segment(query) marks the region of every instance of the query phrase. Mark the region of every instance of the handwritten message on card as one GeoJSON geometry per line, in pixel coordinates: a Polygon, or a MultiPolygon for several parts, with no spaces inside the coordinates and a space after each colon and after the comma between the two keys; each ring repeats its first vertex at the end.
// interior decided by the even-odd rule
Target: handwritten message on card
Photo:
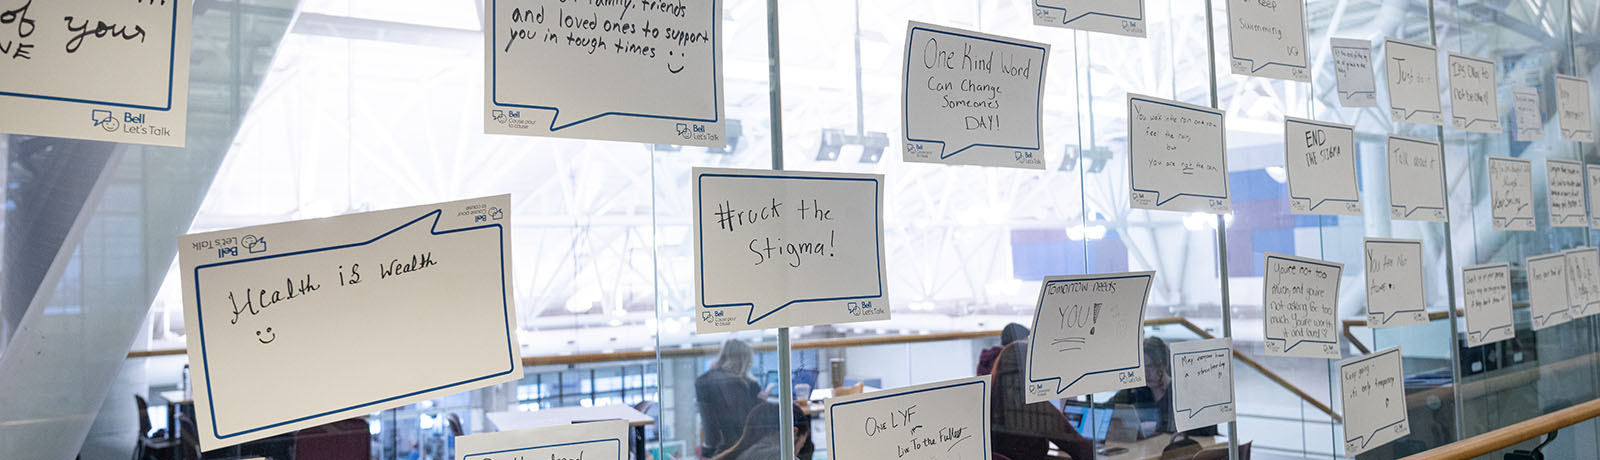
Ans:
{"type": "Polygon", "coordinates": [[[1387,55],[1385,72],[1387,81],[1392,121],[1443,126],[1443,120],[1439,95],[1440,87],[1436,47],[1424,44],[1388,38],[1384,41],[1387,55]]]}
{"type": "Polygon", "coordinates": [[[1050,277],[1044,279],[1034,317],[1027,366],[1028,381],[1026,390],[1028,403],[1053,400],[1073,396],[1140,386],[1144,384],[1142,349],[1144,312],[1154,272],[1050,277]]]}
{"type": "Polygon", "coordinates": [[[1231,338],[1224,337],[1210,340],[1195,340],[1173,343],[1170,347],[1173,396],[1172,400],[1173,414],[1176,430],[1180,432],[1235,421],[1231,338]]]}
{"type": "Polygon", "coordinates": [[[1593,247],[1582,247],[1567,250],[1562,253],[1566,264],[1567,290],[1573,318],[1580,318],[1600,313],[1600,249],[1593,247]]]}
{"type": "Polygon", "coordinates": [[[1388,139],[1388,180],[1391,218],[1401,220],[1415,220],[1443,222],[1447,220],[1442,154],[1439,144],[1428,140],[1390,135],[1388,139]]]}
{"type": "Polygon", "coordinates": [[[726,146],[722,53],[722,4],[720,0],[660,0],[575,2],[560,0],[491,0],[484,4],[485,85],[483,122],[486,133],[719,147],[726,146]]]}
{"type": "Polygon", "coordinates": [[[1264,303],[1265,351],[1270,356],[1286,356],[1336,359],[1340,357],[1337,316],[1339,283],[1343,264],[1268,252],[1265,256],[1264,303]]]}
{"type": "Polygon", "coordinates": [[[619,419],[566,425],[558,425],[532,429],[459,436],[455,437],[455,460],[628,460],[628,423],[619,419]]]}
{"type": "Polygon", "coordinates": [[[1372,43],[1368,40],[1337,38],[1332,37],[1330,41],[1340,105],[1344,107],[1376,107],[1376,84],[1371,55],[1372,43]]]}
{"type": "Polygon", "coordinates": [[[193,1],[95,0],[0,0],[0,133],[32,135],[176,147],[185,146],[192,12],[193,1]]]}
{"type": "Polygon", "coordinates": [[[829,399],[825,410],[828,427],[828,450],[831,459],[852,460],[903,459],[910,460],[990,460],[993,446],[990,437],[990,383],[988,375],[829,399]]]}
{"type": "Polygon", "coordinates": [[[1530,160],[1507,157],[1489,156],[1486,161],[1489,172],[1493,226],[1494,230],[1533,231],[1536,224],[1534,220],[1532,194],[1532,168],[1530,160]]]}
{"type": "Polygon", "coordinates": [[[1466,303],[1467,346],[1473,347],[1493,342],[1512,338],[1514,334],[1512,325],[1510,272],[1508,263],[1496,263],[1463,268],[1463,290],[1466,303]]]}
{"type": "Polygon", "coordinates": [[[189,235],[179,238],[179,258],[190,364],[194,367],[194,396],[201,446],[209,450],[521,378],[522,372],[512,292],[510,196],[501,196],[189,235]],[[429,369],[423,373],[378,357],[402,356],[429,369]],[[444,335],[450,341],[417,340],[444,335]]]}
{"type": "Polygon", "coordinates": [[[1279,0],[1271,1],[1249,0],[1233,0],[1225,2],[1229,23],[1232,73],[1240,75],[1257,76],[1303,82],[1310,82],[1304,18],[1304,0],[1279,0]]]}
{"type": "Polygon", "coordinates": [[[883,177],[875,175],[694,168],[695,264],[697,331],[703,333],[889,319],[890,311],[885,286],[882,217],[883,177]]]}
{"type": "Polygon", "coordinates": [[[944,163],[1043,169],[1045,164],[1041,150],[1043,130],[1041,120],[1045,72],[1050,45],[1040,43],[915,22],[908,25],[903,76],[902,109],[904,160],[910,162],[944,163]]]}
{"type": "Polygon", "coordinates": [[[1555,81],[1557,92],[1557,103],[1560,127],[1564,139],[1581,142],[1595,142],[1590,102],[1589,83],[1587,79],[1558,74],[1555,81]]]}
{"type": "Polygon", "coordinates": [[[1358,216],[1362,213],[1357,174],[1354,126],[1285,117],[1285,159],[1290,197],[1290,211],[1295,214],[1347,215],[1358,216]]]}
{"type": "Polygon", "coordinates": [[[1588,219],[1584,190],[1584,168],[1580,162],[1554,159],[1546,159],[1548,215],[1552,227],[1587,227],[1588,219]]]}
{"type": "Polygon", "coordinates": [[[1566,274],[1567,261],[1563,253],[1555,253],[1539,256],[1533,256],[1526,259],[1526,276],[1530,298],[1531,323],[1535,331],[1567,322],[1572,319],[1571,304],[1568,293],[1568,278],[1566,274]]]}
{"type": "Polygon", "coordinates": [[[1428,322],[1425,300],[1422,242],[1417,240],[1366,238],[1364,242],[1364,260],[1366,272],[1367,298],[1367,324],[1369,328],[1381,328],[1424,324],[1428,322]]]}
{"type": "Polygon", "coordinates": [[[1130,184],[1133,208],[1179,211],[1197,211],[1224,213],[1232,210],[1228,187],[1224,119],[1223,112],[1206,107],[1129,94],[1129,138],[1130,184]]]}
{"type": "Polygon", "coordinates": [[[1512,88],[1514,107],[1515,139],[1519,142],[1531,142],[1543,139],[1543,118],[1540,95],[1536,88],[1518,85],[1512,88]]]}
{"type": "Polygon", "coordinates": [[[1345,456],[1353,458],[1360,454],[1408,435],[1409,426],[1400,348],[1396,346],[1373,354],[1346,359],[1339,363],[1344,423],[1345,456]]]}
{"type": "Polygon", "coordinates": [[[1587,187],[1589,222],[1589,229],[1600,229],[1600,165],[1585,165],[1585,182],[1587,187]]]}
{"type": "Polygon", "coordinates": [[[1452,104],[1452,126],[1456,129],[1486,133],[1501,133],[1496,80],[1496,64],[1492,61],[1472,56],[1455,53],[1449,53],[1447,62],[1450,78],[1450,92],[1452,104]]]}
{"type": "Polygon", "coordinates": [[[1033,0],[1034,25],[1069,28],[1079,30],[1137,37],[1146,37],[1144,0],[1100,0],[1089,2],[1078,0],[1033,0]]]}

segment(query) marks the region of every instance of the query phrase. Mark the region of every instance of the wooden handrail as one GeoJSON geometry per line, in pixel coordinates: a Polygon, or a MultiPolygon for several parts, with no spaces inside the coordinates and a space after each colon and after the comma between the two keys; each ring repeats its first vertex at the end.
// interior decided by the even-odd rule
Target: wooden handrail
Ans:
{"type": "Polygon", "coordinates": [[[1527,440],[1532,439],[1593,418],[1600,417],[1600,399],[1594,399],[1584,403],[1537,417],[1420,453],[1405,457],[1404,460],[1438,460],[1471,459],[1482,456],[1527,440]]]}
{"type": "MultiPolygon", "coordinates": [[[[1000,336],[1000,330],[989,330],[888,336],[827,338],[796,341],[791,347],[796,350],[917,343],[987,338],[1000,336]]],[[[658,355],[656,349],[605,353],[583,353],[560,355],[522,357],[522,366],[567,365],[607,362],[634,361],[656,359],[658,355]]],[[[1305,392],[1251,357],[1235,350],[1234,355],[1238,360],[1255,369],[1270,380],[1299,397],[1336,421],[1343,420],[1329,406],[1305,392]]],[[[659,358],[685,358],[714,355],[721,347],[709,346],[683,348],[664,348],[659,350],[659,358]]],[[[1184,318],[1178,317],[1148,319],[1143,322],[1144,326],[1179,325],[1205,339],[1212,339],[1213,335],[1184,318]]],[[[187,352],[183,347],[129,352],[128,358],[144,358],[162,356],[183,355],[187,352]]],[[[775,351],[777,346],[771,342],[753,346],[758,351],[775,351]]]]}

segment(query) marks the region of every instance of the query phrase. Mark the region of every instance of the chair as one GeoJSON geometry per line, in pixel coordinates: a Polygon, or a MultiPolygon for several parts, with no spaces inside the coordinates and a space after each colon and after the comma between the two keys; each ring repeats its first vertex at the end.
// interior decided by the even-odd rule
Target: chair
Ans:
{"type": "MultiPolygon", "coordinates": [[[[1190,460],[1224,460],[1228,459],[1228,449],[1226,445],[1221,445],[1202,450],[1195,453],[1189,457],[1184,457],[1190,460]]],[[[1250,441],[1239,445],[1239,460],[1249,460],[1250,456],[1250,441]]]]}
{"type": "Polygon", "coordinates": [[[144,460],[152,456],[161,459],[169,459],[173,457],[174,449],[178,446],[179,442],[166,436],[166,430],[162,430],[153,436],[149,434],[153,426],[149,416],[147,402],[143,396],[136,394],[134,396],[138,413],[139,434],[133,460],[144,460]]]}
{"type": "Polygon", "coordinates": [[[363,418],[352,418],[298,431],[294,436],[294,459],[299,460],[366,460],[370,458],[370,441],[371,437],[369,423],[363,418]]]}
{"type": "Polygon", "coordinates": [[[195,422],[185,414],[180,413],[178,416],[179,430],[179,460],[200,460],[202,456],[202,452],[198,444],[198,431],[195,422]]]}

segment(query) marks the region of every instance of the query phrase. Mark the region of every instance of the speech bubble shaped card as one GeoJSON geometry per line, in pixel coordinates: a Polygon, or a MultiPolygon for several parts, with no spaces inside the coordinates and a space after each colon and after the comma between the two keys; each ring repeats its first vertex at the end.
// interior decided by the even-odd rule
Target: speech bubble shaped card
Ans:
{"type": "Polygon", "coordinates": [[[1562,253],[1565,258],[1568,295],[1571,306],[1571,313],[1574,318],[1581,318],[1600,313],[1600,249],[1593,247],[1581,247],[1567,250],[1562,253]]]}
{"type": "Polygon", "coordinates": [[[1229,25],[1232,73],[1239,75],[1257,76],[1301,82],[1310,82],[1304,15],[1304,0],[1279,0],[1275,1],[1225,1],[1229,25]]]}
{"type": "Polygon", "coordinates": [[[1354,126],[1285,117],[1285,160],[1290,198],[1290,209],[1293,214],[1346,215],[1357,216],[1362,214],[1356,162],[1357,153],[1354,126]]]}
{"type": "Polygon", "coordinates": [[[0,75],[0,133],[32,135],[176,147],[186,145],[187,103],[193,1],[93,0],[0,0],[0,61],[5,63],[0,75]]]}
{"type": "Polygon", "coordinates": [[[1513,318],[1511,309],[1512,295],[1509,267],[1507,262],[1466,267],[1463,270],[1463,290],[1466,303],[1465,315],[1467,346],[1474,347],[1514,337],[1513,318]]]}
{"type": "Polygon", "coordinates": [[[989,460],[994,446],[990,436],[990,416],[991,392],[989,376],[973,377],[828,399],[826,403],[827,439],[830,458],[840,460],[867,460],[890,459],[915,460],[989,460]]]}
{"type": "Polygon", "coordinates": [[[702,333],[882,320],[891,318],[885,283],[882,217],[883,175],[697,168],[693,170],[696,309],[696,329],[702,333]]]}
{"type": "Polygon", "coordinates": [[[1144,384],[1142,341],[1144,312],[1155,272],[1146,272],[1048,277],[1043,281],[1034,317],[1026,368],[1027,375],[1026,392],[1028,404],[1073,396],[1140,386],[1144,384]]]}
{"type": "Polygon", "coordinates": [[[559,0],[489,0],[484,4],[485,96],[483,119],[485,133],[624,141],[722,148],[726,146],[722,48],[722,2],[718,0],[579,2],[559,0]]]}
{"type": "Polygon", "coordinates": [[[209,450],[521,378],[522,372],[512,291],[509,195],[180,236],[179,258],[190,364],[194,367],[194,395],[201,447],[209,450]],[[396,356],[427,368],[427,373],[381,358],[396,356]],[[449,337],[445,340],[421,340],[427,337],[449,337]]]}
{"type": "Polygon", "coordinates": [[[1560,127],[1564,139],[1581,142],[1594,142],[1591,105],[1588,79],[1558,74],[1555,81],[1556,85],[1560,127]]]}
{"type": "Polygon", "coordinates": [[[1338,296],[1343,264],[1268,252],[1265,256],[1264,299],[1264,344],[1267,355],[1337,359],[1341,356],[1338,341],[1338,296]]]}
{"type": "Polygon", "coordinates": [[[1390,213],[1391,219],[1445,222],[1447,218],[1442,154],[1439,144],[1428,140],[1390,135],[1388,139],[1388,174],[1390,213]]]}
{"type": "Polygon", "coordinates": [[[1495,230],[1518,231],[1533,231],[1536,227],[1532,198],[1532,166],[1530,161],[1526,159],[1496,156],[1486,156],[1490,182],[1492,226],[1495,230]]]}
{"type": "Polygon", "coordinates": [[[1373,43],[1369,40],[1338,38],[1331,38],[1330,42],[1340,103],[1344,107],[1376,107],[1376,84],[1371,55],[1373,43]]]}
{"type": "Polygon", "coordinates": [[[902,86],[903,157],[904,161],[1043,169],[1045,165],[1041,150],[1043,129],[1041,119],[1045,73],[1050,45],[994,35],[910,21],[908,26],[902,86]]]}
{"type": "Polygon", "coordinates": [[[1529,256],[1525,262],[1532,326],[1536,331],[1571,321],[1572,317],[1571,310],[1572,305],[1569,296],[1566,271],[1567,264],[1565,255],[1561,252],[1537,256],[1529,256]]]}
{"type": "Polygon", "coordinates": [[[1137,37],[1146,37],[1144,0],[1098,0],[1094,1],[1072,0],[1032,0],[1034,25],[1065,28],[1137,37]]]}
{"type": "Polygon", "coordinates": [[[1193,340],[1173,343],[1170,347],[1171,354],[1172,402],[1173,414],[1176,430],[1180,432],[1235,421],[1235,416],[1232,360],[1233,356],[1231,337],[1205,340],[1193,340]]]}
{"type": "Polygon", "coordinates": [[[1546,158],[1548,218],[1552,227],[1586,227],[1588,222],[1584,190],[1584,169],[1581,162],[1546,158]]]}
{"type": "Polygon", "coordinates": [[[1392,121],[1443,126],[1440,97],[1440,86],[1436,48],[1429,45],[1390,38],[1385,39],[1386,62],[1386,76],[1392,121]]]}
{"type": "Polygon", "coordinates": [[[1365,279],[1367,287],[1367,326],[1373,329],[1424,324],[1428,322],[1425,300],[1422,242],[1417,240],[1366,238],[1364,244],[1365,279]]]}
{"type": "Polygon", "coordinates": [[[1345,359],[1339,363],[1343,410],[1345,456],[1351,458],[1410,434],[1400,348],[1396,346],[1377,353],[1345,359]]]}
{"type": "Polygon", "coordinates": [[[1449,53],[1447,61],[1450,78],[1450,85],[1452,125],[1455,129],[1492,134],[1501,132],[1500,113],[1498,103],[1496,65],[1494,61],[1473,56],[1455,53],[1449,53]]]}
{"type": "Polygon", "coordinates": [[[1589,218],[1589,229],[1600,229],[1600,165],[1591,165],[1585,165],[1585,181],[1587,193],[1587,207],[1589,218]]]}
{"type": "Polygon", "coordinates": [[[1177,211],[1223,213],[1231,211],[1228,184],[1224,119],[1224,112],[1206,107],[1138,95],[1129,93],[1129,147],[1131,203],[1132,208],[1177,211]]]}
{"type": "Polygon", "coordinates": [[[1531,142],[1543,139],[1543,125],[1542,100],[1537,88],[1519,85],[1512,87],[1514,108],[1515,138],[1518,142],[1531,142]]]}
{"type": "Polygon", "coordinates": [[[559,425],[521,430],[479,434],[455,437],[455,459],[460,460],[628,460],[628,423],[619,419],[566,425],[559,425]]]}

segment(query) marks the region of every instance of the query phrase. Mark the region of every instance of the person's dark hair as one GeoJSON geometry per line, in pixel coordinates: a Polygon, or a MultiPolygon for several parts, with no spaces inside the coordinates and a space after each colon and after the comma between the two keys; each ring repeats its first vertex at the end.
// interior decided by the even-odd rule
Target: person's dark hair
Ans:
{"type": "Polygon", "coordinates": [[[740,438],[735,444],[716,456],[713,460],[736,460],[747,450],[763,442],[770,442],[777,437],[780,423],[779,405],[766,402],[761,402],[754,406],[745,421],[745,425],[740,438]]]}
{"type": "Polygon", "coordinates": [[[1027,339],[1031,333],[1027,327],[1017,323],[1009,323],[1003,328],[1001,338],[1001,345],[1004,346],[1019,340],[1027,339]]]}
{"type": "Polygon", "coordinates": [[[729,339],[724,343],[719,355],[712,365],[712,370],[721,370],[734,375],[747,376],[753,364],[753,350],[749,345],[738,339],[729,339]]]}
{"type": "Polygon", "coordinates": [[[1159,337],[1149,336],[1144,339],[1143,344],[1143,350],[1148,362],[1144,363],[1148,366],[1156,366],[1160,371],[1163,376],[1170,377],[1171,370],[1170,357],[1170,350],[1168,344],[1159,337]]]}
{"type": "Polygon", "coordinates": [[[811,421],[809,416],[804,413],[801,407],[798,404],[793,407],[793,425],[797,432],[806,434],[806,439],[804,443],[799,445],[799,450],[796,456],[799,460],[811,460],[814,454],[815,449],[815,445],[810,435],[811,429],[811,421]]]}

